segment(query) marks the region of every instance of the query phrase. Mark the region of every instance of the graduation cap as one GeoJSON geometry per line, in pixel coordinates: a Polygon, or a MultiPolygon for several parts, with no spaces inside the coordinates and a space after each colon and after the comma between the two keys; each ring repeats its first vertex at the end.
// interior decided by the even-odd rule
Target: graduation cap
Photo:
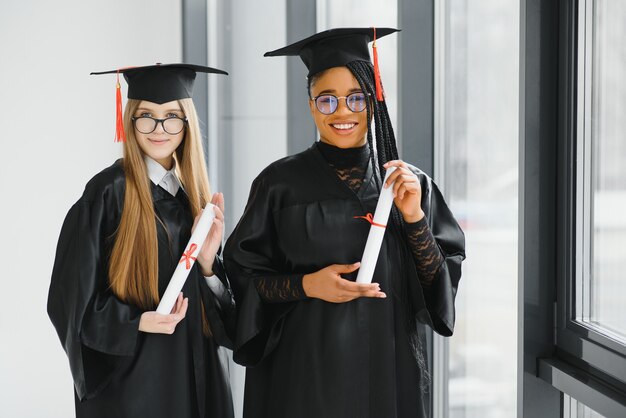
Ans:
{"type": "Polygon", "coordinates": [[[180,99],[192,98],[193,87],[197,72],[222,74],[229,75],[225,71],[209,67],[189,64],[160,64],[138,67],[128,67],[107,71],[90,73],[90,75],[117,74],[116,95],[116,141],[125,141],[122,118],[121,93],[119,81],[119,73],[123,75],[128,84],[128,98],[133,99],[149,101],[154,103],[161,104],[180,99]]]}
{"type": "Polygon", "coordinates": [[[308,77],[330,68],[342,66],[354,61],[362,61],[371,62],[369,52],[368,43],[373,41],[373,52],[377,99],[383,101],[378,62],[378,56],[376,46],[376,39],[390,34],[400,30],[392,28],[372,28],[341,28],[326,30],[287,46],[273,51],[267,52],[263,55],[267,57],[282,56],[299,56],[309,70],[308,77]]]}

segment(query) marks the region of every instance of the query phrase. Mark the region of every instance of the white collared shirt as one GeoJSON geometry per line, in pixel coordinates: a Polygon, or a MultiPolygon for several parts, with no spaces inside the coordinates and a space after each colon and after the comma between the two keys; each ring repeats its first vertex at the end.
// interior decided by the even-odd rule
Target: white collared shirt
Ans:
{"type": "MultiPolygon", "coordinates": [[[[181,183],[175,171],[175,160],[173,160],[173,166],[170,170],[166,170],[162,165],[153,159],[146,155],[144,155],[144,159],[150,180],[156,185],[161,187],[173,196],[175,196],[179,189],[183,188],[181,183]]],[[[218,305],[222,305],[221,300],[226,297],[230,297],[230,296],[225,286],[217,276],[213,275],[204,277],[207,284],[216,297],[218,305]]]]}
{"type": "Polygon", "coordinates": [[[156,161],[144,154],[144,159],[150,180],[156,185],[160,186],[167,191],[173,196],[175,196],[180,188],[182,188],[182,184],[175,172],[175,160],[173,160],[173,166],[169,171],[156,161]]]}

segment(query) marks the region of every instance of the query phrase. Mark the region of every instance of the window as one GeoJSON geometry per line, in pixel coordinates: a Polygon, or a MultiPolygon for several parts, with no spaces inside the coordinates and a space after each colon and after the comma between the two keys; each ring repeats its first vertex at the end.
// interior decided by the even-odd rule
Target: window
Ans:
{"type": "Polygon", "coordinates": [[[455,334],[449,341],[448,386],[447,403],[440,414],[452,418],[516,417],[517,342],[517,273],[518,197],[519,5],[517,1],[498,1],[478,2],[445,0],[436,3],[435,128],[435,180],[442,188],[450,205],[466,234],[467,257],[457,299],[457,320],[455,334]]]}
{"type": "Polygon", "coordinates": [[[567,395],[563,395],[563,418],[604,418],[604,416],[596,412],[587,406],[579,402],[573,398],[567,395]]]}
{"type": "Polygon", "coordinates": [[[621,274],[626,270],[626,220],[620,209],[626,208],[626,166],[623,162],[626,155],[626,81],[626,48],[623,43],[626,33],[623,23],[626,19],[626,2],[581,2],[580,18],[579,59],[579,100],[585,105],[578,108],[578,121],[582,129],[578,131],[578,187],[583,190],[577,205],[581,213],[577,234],[590,244],[579,249],[579,280],[577,288],[576,320],[602,334],[622,342],[626,342],[626,311],[623,306],[626,284],[621,274]]]}
{"type": "Polygon", "coordinates": [[[561,153],[564,157],[561,183],[566,191],[566,209],[562,227],[564,240],[560,246],[566,249],[563,255],[563,270],[559,279],[559,324],[557,334],[557,346],[594,374],[615,380],[613,384],[622,385],[626,383],[626,283],[622,275],[626,268],[626,220],[622,214],[626,204],[626,166],[623,162],[626,155],[626,67],[626,48],[623,43],[626,32],[623,23],[626,19],[626,5],[622,2],[603,2],[591,0],[580,0],[574,17],[577,25],[568,60],[572,78],[570,98],[575,102],[570,108],[570,133],[564,140],[561,153]]]}

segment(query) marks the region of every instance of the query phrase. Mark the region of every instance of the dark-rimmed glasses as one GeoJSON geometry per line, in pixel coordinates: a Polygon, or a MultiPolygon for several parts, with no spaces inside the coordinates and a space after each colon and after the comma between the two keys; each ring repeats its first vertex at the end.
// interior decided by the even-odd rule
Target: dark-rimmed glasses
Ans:
{"type": "Polygon", "coordinates": [[[163,129],[167,134],[176,135],[182,131],[187,123],[187,118],[181,118],[177,116],[173,116],[163,119],[159,119],[148,116],[140,116],[136,117],[132,117],[131,119],[136,130],[141,133],[145,134],[149,134],[155,131],[160,122],[163,128],[163,129]]]}
{"type": "Polygon", "coordinates": [[[368,94],[361,92],[356,92],[348,95],[339,97],[329,94],[323,94],[311,99],[315,102],[316,108],[323,114],[329,115],[335,112],[338,107],[339,99],[345,99],[347,107],[354,113],[359,113],[365,110],[368,94]]]}

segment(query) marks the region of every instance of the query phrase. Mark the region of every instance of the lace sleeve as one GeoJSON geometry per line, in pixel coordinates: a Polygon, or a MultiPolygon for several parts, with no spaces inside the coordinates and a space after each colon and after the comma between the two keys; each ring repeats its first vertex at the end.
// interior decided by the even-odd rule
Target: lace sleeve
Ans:
{"type": "Polygon", "coordinates": [[[417,222],[406,224],[406,229],[409,245],[412,252],[414,260],[420,281],[425,288],[429,288],[444,259],[428,225],[426,217],[417,222]]]}
{"type": "Polygon", "coordinates": [[[278,303],[302,300],[307,298],[302,285],[302,281],[303,275],[280,275],[280,276],[256,278],[255,280],[255,284],[257,291],[262,299],[266,302],[271,303],[278,303]]]}

